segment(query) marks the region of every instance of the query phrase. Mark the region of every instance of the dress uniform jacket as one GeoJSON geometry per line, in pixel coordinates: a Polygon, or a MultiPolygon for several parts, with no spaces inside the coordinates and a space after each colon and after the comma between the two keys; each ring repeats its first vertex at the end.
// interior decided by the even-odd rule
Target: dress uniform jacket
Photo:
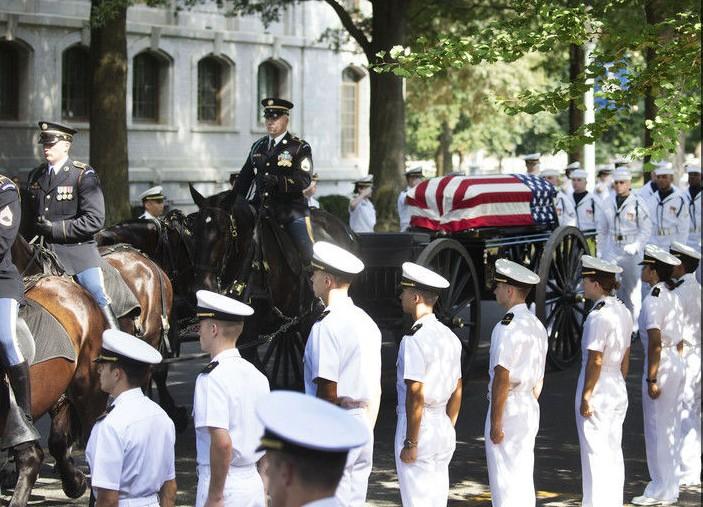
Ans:
{"type": "Polygon", "coordinates": [[[675,347],[681,341],[683,332],[682,319],[683,309],[677,294],[667,288],[665,283],[661,282],[653,287],[644,301],[640,318],[639,332],[645,352],[645,359],[642,380],[642,398],[647,462],[651,480],[646,486],[644,496],[667,501],[677,501],[679,488],[679,476],[677,468],[681,446],[680,418],[677,412],[680,405],[685,373],[683,360],[675,347]],[[647,373],[648,357],[648,329],[659,329],[661,333],[661,353],[657,379],[657,384],[661,390],[660,396],[653,400],[648,395],[647,373]]]}
{"type": "Polygon", "coordinates": [[[491,336],[489,371],[489,389],[488,396],[490,401],[495,367],[500,365],[509,371],[510,387],[503,414],[504,441],[496,445],[490,440],[491,417],[490,403],[485,424],[485,439],[487,462],[493,507],[527,507],[536,505],[536,498],[533,480],[535,438],[539,427],[540,408],[533,391],[544,378],[547,348],[547,333],[543,325],[524,303],[510,309],[501,322],[496,325],[491,336]]]}
{"type": "Polygon", "coordinates": [[[80,162],[74,161],[68,158],[56,174],[50,175],[49,166],[45,163],[33,170],[29,175],[28,184],[33,209],[37,217],[42,216],[53,223],[51,238],[45,238],[46,245],[55,252],[67,274],[72,275],[100,266],[100,258],[93,235],[103,227],[105,218],[105,208],[103,195],[97,174],[93,168],[80,162]]]}
{"type": "Polygon", "coordinates": [[[106,416],[98,420],[92,430],[86,449],[86,456],[91,472],[91,485],[93,489],[100,488],[119,491],[120,506],[139,507],[155,507],[159,505],[158,493],[165,482],[175,478],[175,429],[172,421],[158,405],[146,397],[139,388],[134,388],[120,394],[114,401],[106,416]]]}
{"type": "Polygon", "coordinates": [[[563,192],[559,190],[555,199],[555,206],[559,224],[561,226],[577,226],[576,210],[572,199],[563,192]]]}
{"type": "Polygon", "coordinates": [[[678,241],[685,244],[687,243],[689,234],[689,219],[688,204],[685,196],[679,191],[675,189],[672,192],[662,199],[660,192],[656,192],[650,197],[648,202],[650,215],[652,222],[652,235],[649,242],[653,244],[667,250],[673,241],[678,241]]]}
{"type": "Polygon", "coordinates": [[[679,296],[683,309],[683,338],[685,342],[684,354],[685,378],[680,410],[682,442],[681,457],[681,483],[685,485],[695,485],[700,483],[701,467],[701,317],[701,286],[697,281],[693,273],[687,273],[679,281],[679,285],[674,292],[679,296]]]}
{"type": "Polygon", "coordinates": [[[196,441],[198,480],[196,506],[202,506],[207,499],[210,476],[210,440],[209,427],[225,429],[229,432],[233,449],[232,459],[224,488],[224,506],[265,507],[265,501],[263,483],[255,465],[264,453],[255,451],[265,428],[255,414],[256,403],[270,391],[268,379],[250,363],[242,357],[236,347],[219,353],[196,379],[193,412],[196,441]]]}
{"type": "Polygon", "coordinates": [[[349,208],[349,224],[351,229],[356,233],[365,233],[374,232],[374,228],[376,223],[376,211],[372,202],[368,199],[363,199],[358,204],[355,209],[351,209],[351,205],[349,208]]]}
{"type": "Polygon", "coordinates": [[[397,368],[398,419],[395,437],[395,458],[403,506],[446,506],[449,492],[449,481],[448,466],[456,446],[455,430],[447,413],[447,403],[461,378],[461,343],[453,332],[438,320],[433,313],[419,319],[414,325],[410,333],[402,339],[398,353],[397,368]],[[407,431],[406,402],[406,379],[423,383],[424,406],[418,439],[417,460],[411,464],[402,463],[400,457],[407,431]]]}
{"type": "Polygon", "coordinates": [[[346,398],[359,407],[350,411],[369,428],[369,439],[364,446],[350,450],[344,474],[337,489],[336,496],[341,504],[347,506],[356,506],[365,504],[369,476],[372,468],[373,448],[373,430],[380,402],[381,386],[381,334],[379,328],[363,310],[355,306],[351,298],[346,297],[335,301],[328,306],[321,319],[313,325],[306,346],[304,356],[304,378],[306,394],[317,396],[316,377],[337,383],[337,396],[346,398]]]}
{"type": "Polygon", "coordinates": [[[633,331],[637,331],[642,299],[641,267],[639,263],[642,259],[644,247],[648,243],[652,229],[652,224],[647,203],[641,197],[631,192],[624,201],[618,206],[617,197],[613,196],[610,200],[603,204],[603,212],[600,216],[597,225],[598,245],[600,249],[600,255],[604,260],[615,263],[623,269],[620,278],[620,287],[617,292],[618,297],[623,301],[632,314],[633,324],[633,331]]]}
{"type": "Polygon", "coordinates": [[[596,228],[599,216],[602,212],[602,201],[589,192],[586,192],[584,196],[577,201],[574,194],[570,194],[574,205],[576,216],[577,226],[581,231],[595,230],[596,228]]]}
{"type": "Polygon", "coordinates": [[[248,157],[235,183],[234,191],[247,198],[252,182],[256,184],[254,202],[257,207],[262,203],[262,195],[265,203],[269,205],[278,223],[286,224],[297,218],[309,216],[308,201],[302,192],[310,185],[313,166],[311,148],[309,144],[303,140],[286,133],[281,141],[269,152],[269,137],[265,136],[257,140],[252,146],[248,157]],[[263,189],[263,178],[266,174],[275,176],[276,180],[275,188],[263,189]]]}
{"type": "Polygon", "coordinates": [[[619,507],[623,505],[623,493],[625,472],[622,448],[622,428],[628,405],[626,384],[621,372],[621,365],[631,341],[632,318],[626,306],[616,298],[611,296],[598,299],[585,321],[582,342],[582,365],[578,381],[575,402],[576,423],[579,437],[582,472],[583,507],[619,507]],[[602,367],[589,402],[593,414],[589,417],[582,417],[580,410],[589,351],[602,352],[602,367]]]}
{"type": "Polygon", "coordinates": [[[21,218],[21,207],[19,194],[17,186],[10,179],[0,175],[0,298],[10,298],[19,301],[22,297],[24,288],[18,272],[12,261],[11,249],[19,230],[21,218]]]}
{"type": "Polygon", "coordinates": [[[689,220],[690,220],[689,233],[687,244],[692,247],[700,249],[701,239],[701,222],[702,218],[701,205],[701,192],[696,192],[694,197],[691,194],[691,190],[687,188],[685,195],[688,204],[689,220]]]}

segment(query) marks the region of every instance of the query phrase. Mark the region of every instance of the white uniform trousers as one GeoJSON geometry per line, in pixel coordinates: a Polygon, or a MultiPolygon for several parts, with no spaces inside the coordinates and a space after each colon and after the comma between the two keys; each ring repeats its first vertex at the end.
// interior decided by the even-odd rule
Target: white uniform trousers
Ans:
{"type": "Polygon", "coordinates": [[[687,347],[684,357],[685,367],[685,379],[680,413],[681,417],[681,433],[682,437],[681,460],[681,472],[680,485],[700,485],[701,465],[701,347],[687,347]]]}
{"type": "Polygon", "coordinates": [[[644,417],[644,428],[647,462],[651,480],[645,488],[644,495],[655,499],[667,501],[677,501],[679,491],[679,460],[681,446],[680,417],[678,413],[684,381],[684,365],[681,357],[674,346],[662,347],[657,382],[662,392],[655,401],[649,397],[647,384],[645,380],[647,374],[645,361],[645,370],[642,380],[642,401],[644,417]]]}
{"type": "Polygon", "coordinates": [[[589,404],[594,414],[589,417],[581,417],[580,410],[585,372],[582,368],[579,378],[575,401],[576,424],[579,438],[582,475],[583,507],[622,507],[625,472],[622,448],[622,429],[628,406],[627,390],[620,368],[615,366],[602,366],[600,375],[589,404]]]}
{"type": "Polygon", "coordinates": [[[487,464],[493,507],[535,507],[536,499],[533,476],[534,466],[534,450],[535,440],[539,427],[540,410],[538,402],[531,392],[515,392],[511,391],[505,403],[503,417],[504,440],[496,446],[490,439],[490,402],[484,430],[487,464]]]}
{"type": "Polygon", "coordinates": [[[407,418],[404,410],[397,410],[398,415],[395,439],[395,460],[401,495],[401,499],[403,507],[438,507],[447,505],[449,490],[449,478],[448,467],[456,447],[456,434],[450,418],[446,413],[446,406],[426,407],[423,411],[418,439],[418,450],[416,462],[409,464],[403,463],[400,459],[400,455],[406,435],[407,427],[407,418]]]}
{"type": "MultiPolygon", "coordinates": [[[[224,488],[224,503],[225,507],[265,507],[266,505],[263,482],[255,463],[247,466],[230,466],[224,488]]],[[[202,507],[205,503],[207,499],[210,479],[210,466],[197,466],[198,480],[196,499],[196,507],[202,507]]]]}
{"type": "Polygon", "coordinates": [[[614,262],[624,270],[620,275],[620,287],[617,291],[617,296],[625,305],[630,310],[633,321],[633,332],[638,332],[638,321],[642,303],[643,291],[641,279],[641,275],[642,267],[638,265],[642,260],[642,254],[632,255],[625,253],[620,245],[615,245],[604,252],[603,258],[608,261],[614,262]]]}
{"type": "Polygon", "coordinates": [[[347,460],[343,475],[335,492],[335,496],[340,505],[346,507],[350,507],[363,506],[366,502],[369,477],[372,469],[373,459],[374,436],[369,421],[368,411],[364,408],[348,410],[348,412],[358,418],[369,430],[369,438],[367,442],[364,446],[350,450],[348,454],[347,460]]]}

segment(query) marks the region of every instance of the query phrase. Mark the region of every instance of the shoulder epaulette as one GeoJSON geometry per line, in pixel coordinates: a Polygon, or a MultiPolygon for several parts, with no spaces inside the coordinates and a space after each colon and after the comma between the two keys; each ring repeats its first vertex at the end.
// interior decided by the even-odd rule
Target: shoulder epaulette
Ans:
{"type": "Polygon", "coordinates": [[[598,303],[593,307],[593,311],[597,311],[601,309],[606,305],[605,301],[601,301],[598,303]]]}
{"type": "Polygon", "coordinates": [[[96,422],[105,419],[108,414],[114,409],[114,404],[111,404],[111,405],[107,407],[105,411],[96,419],[96,422]]]}
{"type": "Polygon", "coordinates": [[[328,309],[326,310],[324,310],[317,319],[317,322],[319,322],[323,320],[328,314],[329,316],[330,310],[328,309]]]}
{"type": "Polygon", "coordinates": [[[501,319],[501,324],[506,326],[510,324],[514,317],[514,315],[511,311],[510,313],[505,314],[502,320],[501,319]]]}
{"type": "Polygon", "coordinates": [[[85,170],[88,166],[88,165],[82,162],[73,160],[75,161],[72,162],[75,167],[85,170]]]}
{"type": "Polygon", "coordinates": [[[422,328],[422,324],[415,324],[409,331],[407,334],[408,336],[412,336],[413,335],[421,328],[422,328]]]}
{"type": "Polygon", "coordinates": [[[202,374],[208,374],[214,370],[218,365],[220,363],[217,361],[212,361],[199,372],[202,374]]]}
{"type": "Polygon", "coordinates": [[[655,287],[651,292],[651,295],[655,297],[658,297],[660,293],[660,289],[659,287],[655,287]]]}

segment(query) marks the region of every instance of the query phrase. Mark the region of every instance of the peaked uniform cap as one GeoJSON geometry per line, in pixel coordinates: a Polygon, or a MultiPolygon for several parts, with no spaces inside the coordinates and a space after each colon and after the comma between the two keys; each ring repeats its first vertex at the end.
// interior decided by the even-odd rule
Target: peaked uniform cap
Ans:
{"type": "Polygon", "coordinates": [[[621,166],[625,166],[629,164],[631,162],[628,158],[624,157],[616,157],[613,162],[614,166],[617,168],[621,166]]]}
{"type": "Polygon", "coordinates": [[[148,189],[140,194],[139,197],[140,200],[163,200],[164,198],[163,190],[162,186],[158,185],[148,189]]]}
{"type": "Polygon", "coordinates": [[[38,144],[53,144],[59,141],[65,141],[72,142],[74,135],[79,131],[67,125],[54,122],[44,121],[39,121],[38,125],[40,129],[38,144]]]}
{"type": "Polygon", "coordinates": [[[630,170],[625,167],[620,167],[614,171],[613,176],[613,181],[631,181],[632,177],[630,170]]]}
{"type": "Polygon", "coordinates": [[[422,177],[423,175],[423,168],[420,166],[416,166],[418,167],[413,167],[405,170],[405,175],[406,177],[411,176],[415,176],[422,177]]]}
{"type": "Polygon", "coordinates": [[[153,347],[144,341],[130,334],[114,329],[108,329],[103,332],[102,339],[102,349],[100,355],[94,360],[97,362],[117,362],[121,360],[129,360],[135,362],[146,364],[159,364],[162,360],[162,355],[153,347]]]}
{"type": "Polygon", "coordinates": [[[701,259],[701,252],[692,247],[687,245],[676,241],[671,243],[670,248],[670,253],[677,257],[688,257],[692,259],[699,260],[701,259]]]}
{"type": "Polygon", "coordinates": [[[620,274],[623,270],[621,267],[614,263],[606,261],[602,259],[588,255],[584,255],[581,257],[582,265],[582,275],[586,276],[589,275],[594,275],[600,273],[613,274],[620,274]]]}
{"type": "Polygon", "coordinates": [[[265,428],[258,450],[277,450],[296,454],[310,451],[324,453],[340,453],[364,445],[368,440],[369,432],[361,422],[347,411],[315,397],[292,391],[274,391],[261,398],[256,407],[256,414],[265,428]]]}
{"type": "Polygon", "coordinates": [[[404,262],[402,265],[402,278],[400,283],[401,287],[410,287],[433,292],[438,294],[442,290],[448,288],[450,284],[446,278],[427,268],[411,262],[404,262]]]}
{"type": "Polygon", "coordinates": [[[264,108],[264,117],[277,117],[281,115],[288,115],[290,110],[294,107],[293,103],[287,100],[279,98],[273,97],[267,97],[262,100],[261,103],[264,108]]]}
{"type": "Polygon", "coordinates": [[[196,295],[197,301],[196,316],[201,319],[210,318],[215,320],[232,321],[240,321],[247,317],[251,316],[254,312],[253,308],[241,302],[229,297],[206,290],[197,290],[196,295]]]}
{"type": "Polygon", "coordinates": [[[526,154],[521,156],[522,159],[526,161],[537,161],[541,158],[541,153],[533,153],[529,154],[526,154]]]}
{"type": "Polygon", "coordinates": [[[319,241],[313,244],[313,256],[311,263],[311,268],[344,276],[355,275],[361,272],[364,268],[364,264],[358,257],[344,249],[331,243],[323,241],[319,241]]]}
{"type": "Polygon", "coordinates": [[[604,173],[610,173],[614,172],[614,165],[612,164],[603,164],[598,166],[597,165],[596,172],[597,174],[604,173]]]}
{"type": "Polygon", "coordinates": [[[570,177],[572,179],[576,179],[574,178],[581,179],[587,179],[588,175],[586,171],[582,169],[576,169],[571,172],[570,177]]]}
{"type": "Polygon", "coordinates": [[[362,186],[372,186],[373,184],[373,175],[367,175],[365,176],[360,178],[355,181],[355,185],[362,186]]]}
{"type": "Polygon", "coordinates": [[[579,161],[574,161],[566,166],[567,171],[568,170],[572,170],[579,169],[581,168],[581,165],[579,161]]]}
{"type": "Polygon", "coordinates": [[[655,245],[649,244],[645,246],[645,247],[643,260],[639,263],[640,265],[651,264],[655,264],[658,262],[672,266],[677,266],[681,264],[681,261],[677,257],[655,245]]]}
{"type": "Polygon", "coordinates": [[[540,282],[539,276],[527,268],[521,265],[507,259],[498,259],[495,263],[495,273],[494,280],[497,282],[501,282],[517,286],[526,286],[535,285],[540,282]]]}

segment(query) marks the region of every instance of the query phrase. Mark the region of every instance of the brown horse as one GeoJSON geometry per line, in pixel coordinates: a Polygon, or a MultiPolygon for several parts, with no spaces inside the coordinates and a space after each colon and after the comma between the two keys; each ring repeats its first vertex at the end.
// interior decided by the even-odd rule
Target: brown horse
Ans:
{"type": "MultiPolygon", "coordinates": [[[[101,344],[101,334],[106,325],[102,314],[90,295],[68,277],[48,276],[39,279],[25,296],[43,306],[66,330],[77,357],[76,362],[58,358],[32,365],[30,372],[32,386],[32,414],[35,420],[50,410],[52,419],[49,440],[49,449],[56,462],[56,468],[60,475],[64,492],[69,498],[77,498],[85,492],[87,485],[84,474],[75,467],[70,456],[72,444],[78,437],[85,441],[95,420],[104,409],[107,396],[97,388],[97,375],[92,361],[98,354],[101,344]]],[[[13,449],[18,477],[10,506],[26,506],[43,459],[43,452],[37,443],[30,445],[20,445],[13,449]]],[[[3,381],[0,385],[0,398],[2,406],[9,407],[9,391],[3,381]]],[[[0,411],[0,432],[4,431],[7,409],[0,411]]]]}

